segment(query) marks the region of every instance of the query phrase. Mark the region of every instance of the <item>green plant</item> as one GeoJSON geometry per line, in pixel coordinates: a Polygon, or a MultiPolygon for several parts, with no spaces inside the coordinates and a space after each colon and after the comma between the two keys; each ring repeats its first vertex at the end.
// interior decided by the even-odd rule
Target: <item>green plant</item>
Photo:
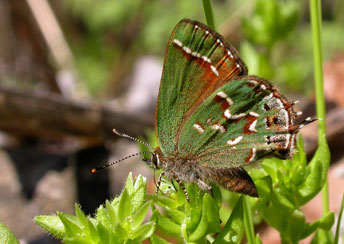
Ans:
{"type": "Polygon", "coordinates": [[[239,243],[242,237],[243,216],[242,199],[237,202],[232,214],[221,232],[220,227],[219,209],[222,203],[221,194],[219,190],[215,185],[213,188],[213,197],[202,191],[195,184],[187,184],[186,188],[191,202],[186,201],[184,193],[178,186],[175,190],[173,183],[166,181],[162,182],[159,194],[150,195],[146,194],[146,182],[144,178],[140,176],[135,180],[130,173],[125,186],[121,195],[113,199],[111,202],[107,201],[104,206],[99,207],[94,218],[89,216],[84,215],[77,204],[75,206],[76,217],[59,211],[56,216],[36,216],[35,222],[58,238],[62,239],[64,243],[140,243],[144,240],[149,238],[152,243],[169,243],[154,233],[155,230],[170,235],[176,236],[181,239],[186,243],[204,243],[208,240],[214,243],[223,243],[222,240],[232,240],[228,243],[239,243]],[[150,206],[152,210],[152,214],[149,221],[143,224],[142,223],[146,216],[150,206]],[[216,239],[208,234],[218,233],[216,239]]]}

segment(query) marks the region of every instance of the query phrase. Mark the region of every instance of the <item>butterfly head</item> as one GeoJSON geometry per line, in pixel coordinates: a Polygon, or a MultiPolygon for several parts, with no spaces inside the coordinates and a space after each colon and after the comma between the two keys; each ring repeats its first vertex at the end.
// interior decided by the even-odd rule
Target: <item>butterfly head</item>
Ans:
{"type": "MultiPolygon", "coordinates": [[[[152,146],[145,142],[133,137],[123,133],[121,133],[115,129],[113,129],[113,132],[117,135],[121,137],[126,138],[139,143],[146,146],[147,147],[152,151],[150,152],[142,152],[137,154],[142,154],[147,153],[151,154],[150,158],[149,159],[145,158],[143,158],[143,161],[150,167],[154,169],[159,169],[161,168],[161,164],[159,158],[158,151],[153,148],[152,146]]],[[[137,155],[136,153],[135,155],[137,155]]]]}
{"type": "Polygon", "coordinates": [[[147,163],[146,164],[150,167],[154,169],[160,169],[161,167],[161,165],[158,154],[156,152],[152,152],[151,155],[151,157],[149,159],[143,158],[143,161],[147,163]]]}

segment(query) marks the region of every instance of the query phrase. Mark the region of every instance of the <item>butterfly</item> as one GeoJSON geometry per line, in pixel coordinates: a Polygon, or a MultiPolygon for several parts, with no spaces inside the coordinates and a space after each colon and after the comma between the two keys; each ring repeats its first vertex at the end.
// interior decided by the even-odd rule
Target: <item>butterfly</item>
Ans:
{"type": "MultiPolygon", "coordinates": [[[[203,190],[211,190],[211,183],[218,184],[231,191],[257,197],[257,190],[252,179],[243,167],[253,163],[267,154],[276,153],[287,158],[291,157],[295,144],[296,136],[300,128],[315,120],[308,118],[300,123],[296,124],[295,119],[301,112],[294,112],[293,105],[297,102],[290,102],[268,81],[260,77],[248,75],[248,70],[235,49],[219,34],[209,27],[199,22],[187,19],[183,19],[177,24],[172,33],[167,45],[157,104],[155,114],[155,131],[159,146],[151,154],[151,158],[146,161],[151,167],[164,170],[159,178],[158,187],[162,174],[171,180],[176,180],[182,187],[182,182],[194,182],[203,190]]],[[[114,131],[119,135],[126,137],[130,136],[114,131]]]]}

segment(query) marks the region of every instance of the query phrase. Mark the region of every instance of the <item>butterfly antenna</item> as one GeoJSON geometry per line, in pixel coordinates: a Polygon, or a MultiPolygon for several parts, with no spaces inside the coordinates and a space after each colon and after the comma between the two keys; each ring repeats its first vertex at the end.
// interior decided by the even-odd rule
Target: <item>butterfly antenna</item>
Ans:
{"type": "Polygon", "coordinates": [[[303,121],[298,124],[298,128],[300,129],[306,125],[311,123],[317,120],[322,120],[320,119],[309,117],[307,117],[307,118],[303,120],[303,121]]]}
{"type": "Polygon", "coordinates": [[[133,137],[123,133],[121,133],[115,129],[113,129],[113,132],[117,135],[121,137],[129,139],[142,144],[148,147],[153,151],[154,151],[154,148],[152,146],[145,142],[133,137]]]}
{"type": "Polygon", "coordinates": [[[95,168],[91,170],[92,173],[96,173],[96,172],[107,168],[120,162],[135,156],[138,156],[143,154],[147,154],[147,153],[151,154],[151,152],[140,152],[133,154],[125,157],[114,162],[109,163],[105,165],[100,166],[102,167],[95,168]]]}

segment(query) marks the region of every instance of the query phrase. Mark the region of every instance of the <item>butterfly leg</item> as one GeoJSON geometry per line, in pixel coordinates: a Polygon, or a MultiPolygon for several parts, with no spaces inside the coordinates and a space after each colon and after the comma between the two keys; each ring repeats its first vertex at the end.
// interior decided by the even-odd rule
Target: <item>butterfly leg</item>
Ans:
{"type": "Polygon", "coordinates": [[[208,191],[212,197],[213,194],[212,193],[212,188],[211,186],[207,184],[203,181],[200,179],[198,179],[197,184],[201,190],[206,191],[208,191]]]}
{"type": "Polygon", "coordinates": [[[158,192],[160,189],[160,188],[162,177],[163,176],[165,175],[165,172],[162,172],[159,176],[158,181],[156,187],[157,185],[156,194],[158,194],[158,192]]]}
{"type": "Polygon", "coordinates": [[[186,199],[189,203],[190,201],[190,200],[187,192],[184,185],[180,179],[178,177],[174,176],[174,178],[177,182],[183,191],[186,199]]]}

